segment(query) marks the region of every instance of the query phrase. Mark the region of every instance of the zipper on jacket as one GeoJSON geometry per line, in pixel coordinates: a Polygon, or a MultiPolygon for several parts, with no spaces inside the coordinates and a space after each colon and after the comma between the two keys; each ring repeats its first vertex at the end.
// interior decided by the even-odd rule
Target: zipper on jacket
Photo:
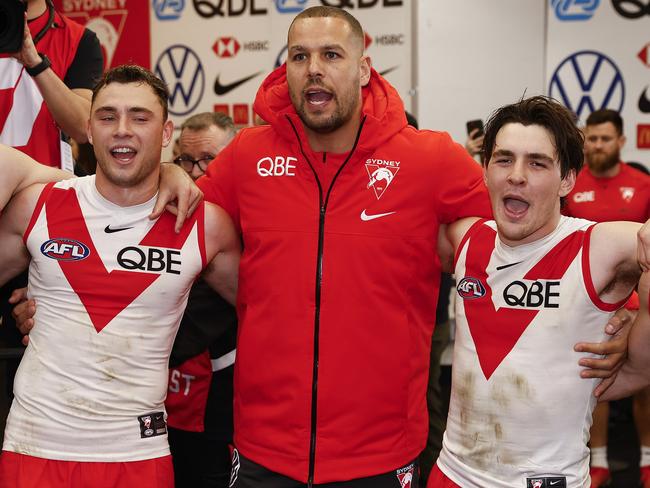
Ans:
{"type": "MultiPolygon", "coordinates": [[[[319,192],[319,222],[318,247],[316,272],[315,295],[314,339],[313,352],[314,350],[312,373],[311,416],[310,429],[310,445],[307,488],[313,488],[314,481],[317,429],[317,406],[318,390],[319,356],[320,308],[323,265],[324,234],[326,211],[331,191],[339,175],[351,158],[357,146],[365,120],[365,115],[362,119],[352,148],[332,179],[323,202],[323,190],[318,175],[303,148],[299,134],[291,119],[287,116],[298,142],[302,154],[313,173],[317,183],[319,192]]],[[[326,160],[324,152],[323,157],[323,164],[326,160]]]]}

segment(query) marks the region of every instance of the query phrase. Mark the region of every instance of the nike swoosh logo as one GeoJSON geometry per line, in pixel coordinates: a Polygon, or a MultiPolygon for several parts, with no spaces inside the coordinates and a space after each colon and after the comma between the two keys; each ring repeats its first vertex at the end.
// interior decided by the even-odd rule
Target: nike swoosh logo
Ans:
{"type": "Polygon", "coordinates": [[[256,77],[262,73],[260,70],[259,72],[236,81],[228,84],[221,84],[220,79],[220,73],[216,78],[214,84],[214,91],[216,95],[220,96],[225,95],[235,89],[247,82],[256,77]]]}
{"type": "Polygon", "coordinates": [[[388,68],[380,72],[379,74],[383,77],[399,68],[399,66],[394,66],[389,68],[388,68]]]}
{"type": "Polygon", "coordinates": [[[394,211],[385,213],[369,215],[366,212],[365,208],[361,213],[360,217],[362,221],[369,221],[397,213],[394,211]]]}
{"type": "Polygon", "coordinates": [[[646,87],[639,98],[638,105],[639,110],[644,113],[650,113],[650,99],[648,99],[647,95],[648,87],[646,87]]]}
{"type": "Polygon", "coordinates": [[[553,486],[561,482],[561,480],[556,480],[558,481],[550,481],[550,485],[553,486]]]}
{"type": "Polygon", "coordinates": [[[131,229],[134,227],[116,228],[110,228],[110,225],[107,225],[104,230],[105,233],[113,233],[131,229]]]}
{"type": "Polygon", "coordinates": [[[522,262],[515,262],[517,263],[513,263],[496,267],[496,270],[502,270],[521,263],[522,262]]]}

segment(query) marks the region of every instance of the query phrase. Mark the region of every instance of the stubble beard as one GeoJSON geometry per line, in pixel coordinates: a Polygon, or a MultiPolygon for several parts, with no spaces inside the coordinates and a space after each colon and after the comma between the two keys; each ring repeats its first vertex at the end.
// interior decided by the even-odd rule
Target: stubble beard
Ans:
{"type": "Polygon", "coordinates": [[[607,153],[601,152],[588,154],[587,161],[588,166],[593,172],[598,174],[603,173],[616,166],[620,161],[620,151],[615,151],[612,153],[607,153]]]}
{"type": "MultiPolygon", "coordinates": [[[[347,123],[352,117],[355,112],[360,101],[356,99],[356,95],[357,91],[353,89],[345,93],[341,100],[337,94],[333,93],[331,102],[335,103],[336,107],[333,113],[328,117],[322,118],[317,115],[308,113],[305,107],[306,103],[308,103],[303,94],[304,92],[300,92],[297,96],[290,89],[290,97],[293,105],[303,124],[309,129],[317,133],[323,134],[327,134],[335,131],[347,123]]],[[[319,83],[314,83],[305,88],[305,91],[312,86],[323,86],[319,83]]]]}

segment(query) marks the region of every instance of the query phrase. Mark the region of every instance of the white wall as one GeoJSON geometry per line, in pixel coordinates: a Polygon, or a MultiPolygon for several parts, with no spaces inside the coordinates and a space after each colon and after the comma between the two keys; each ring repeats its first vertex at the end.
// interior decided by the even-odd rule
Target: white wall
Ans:
{"type": "Polygon", "coordinates": [[[416,29],[417,35],[415,106],[420,127],[448,131],[456,141],[464,142],[466,137],[465,121],[478,118],[486,119],[493,109],[518,100],[525,91],[527,95],[544,94],[544,87],[546,2],[538,0],[414,0],[416,4],[416,29]]]}

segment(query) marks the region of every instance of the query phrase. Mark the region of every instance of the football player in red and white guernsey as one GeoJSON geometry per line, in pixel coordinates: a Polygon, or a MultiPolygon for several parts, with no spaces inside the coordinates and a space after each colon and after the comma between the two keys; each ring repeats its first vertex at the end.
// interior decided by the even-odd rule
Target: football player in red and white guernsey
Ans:
{"type": "Polygon", "coordinates": [[[637,234],[642,224],[629,222],[596,223],[560,216],[561,199],[571,191],[583,161],[582,137],[569,112],[559,104],[544,97],[535,97],[498,109],[486,126],[484,175],[494,214],[493,222],[471,218],[451,224],[446,233],[455,251],[455,268],[458,296],[456,311],[457,324],[450,409],[440,457],[427,487],[500,488],[543,486],[574,488],[589,486],[589,428],[596,399],[593,393],[597,380],[581,378],[580,355],[573,347],[578,341],[600,342],[605,336],[601,325],[626,301],[642,274],[637,257],[637,234]]]}
{"type": "MultiPolygon", "coordinates": [[[[134,66],[121,66],[108,72],[94,91],[88,134],[98,158],[97,176],[67,180],[60,183],[30,186],[12,198],[0,220],[0,282],[4,282],[30,262],[29,293],[37,300],[36,323],[15,380],[15,398],[8,418],[0,463],[0,488],[28,486],[85,488],[114,487],[173,487],[164,409],[169,354],[192,282],[206,268],[204,278],[225,298],[234,302],[241,243],[227,214],[219,207],[202,202],[177,234],[174,215],[166,213],[156,220],[149,219],[159,189],[161,149],[170,142],[174,127],[167,117],[168,92],[164,83],[147,70],[134,66]]],[[[18,157],[12,148],[2,148],[2,158],[18,157]]]]}

